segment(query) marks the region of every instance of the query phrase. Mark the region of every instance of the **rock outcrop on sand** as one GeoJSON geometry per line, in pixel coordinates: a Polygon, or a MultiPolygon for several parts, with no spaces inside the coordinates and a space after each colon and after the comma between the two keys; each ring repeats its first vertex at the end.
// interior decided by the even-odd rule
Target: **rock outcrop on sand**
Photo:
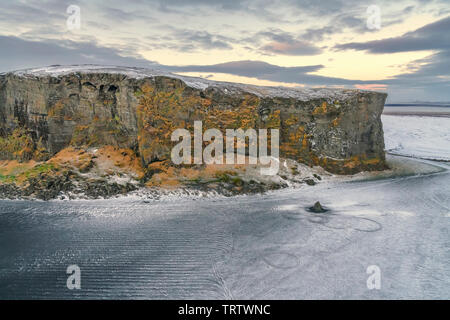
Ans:
{"type": "MultiPolygon", "coordinates": [[[[0,74],[0,160],[46,163],[64,149],[87,150],[108,147],[124,153],[139,164],[133,163],[134,177],[144,184],[163,185],[174,174],[179,174],[181,169],[170,163],[170,151],[175,143],[170,141],[170,135],[177,127],[192,130],[194,121],[203,120],[203,130],[210,128],[226,129],[271,128],[280,130],[280,157],[293,160],[311,166],[319,166],[330,172],[340,174],[351,174],[366,170],[381,170],[386,168],[382,125],[380,118],[386,97],[385,93],[343,89],[297,89],[274,87],[260,87],[249,85],[215,82],[145,69],[96,66],[54,66],[0,74]]],[[[8,175],[0,173],[0,183],[11,182],[8,175]]],[[[89,172],[91,163],[79,171],[89,172]]]]}
{"type": "Polygon", "coordinates": [[[328,210],[324,209],[319,201],[317,201],[313,206],[309,208],[311,212],[318,213],[323,213],[327,211],[328,210]]]}

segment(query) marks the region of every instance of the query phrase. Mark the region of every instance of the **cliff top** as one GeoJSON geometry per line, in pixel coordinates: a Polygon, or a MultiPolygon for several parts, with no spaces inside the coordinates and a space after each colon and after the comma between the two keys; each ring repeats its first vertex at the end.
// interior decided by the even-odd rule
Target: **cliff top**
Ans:
{"type": "Polygon", "coordinates": [[[129,78],[136,79],[153,78],[159,76],[163,76],[182,80],[187,86],[202,90],[209,88],[216,88],[227,93],[239,93],[246,92],[254,94],[261,97],[273,97],[294,98],[299,100],[306,101],[313,99],[344,100],[364,91],[356,89],[320,88],[298,88],[278,87],[260,86],[236,83],[222,82],[207,80],[202,78],[183,76],[159,70],[133,67],[106,66],[98,65],[75,65],[65,66],[55,65],[41,68],[33,68],[4,73],[0,74],[1,75],[13,74],[17,76],[30,77],[59,77],[71,74],[121,74],[129,78]]]}

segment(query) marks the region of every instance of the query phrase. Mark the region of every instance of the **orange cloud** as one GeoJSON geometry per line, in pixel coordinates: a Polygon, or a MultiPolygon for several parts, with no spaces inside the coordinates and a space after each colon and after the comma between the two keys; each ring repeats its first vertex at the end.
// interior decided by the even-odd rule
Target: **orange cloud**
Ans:
{"type": "Polygon", "coordinates": [[[357,84],[353,85],[358,89],[367,90],[375,90],[386,91],[387,89],[387,85],[385,84],[357,84]]]}

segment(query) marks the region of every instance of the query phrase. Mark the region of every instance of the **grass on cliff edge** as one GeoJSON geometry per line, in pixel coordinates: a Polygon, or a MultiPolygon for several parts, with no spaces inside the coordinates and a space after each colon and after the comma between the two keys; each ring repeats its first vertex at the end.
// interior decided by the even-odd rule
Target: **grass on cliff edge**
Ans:
{"type": "Polygon", "coordinates": [[[56,166],[50,163],[38,163],[34,161],[30,161],[21,163],[14,160],[12,161],[0,161],[0,183],[20,183],[32,178],[36,177],[42,173],[48,173],[59,169],[56,166]]]}

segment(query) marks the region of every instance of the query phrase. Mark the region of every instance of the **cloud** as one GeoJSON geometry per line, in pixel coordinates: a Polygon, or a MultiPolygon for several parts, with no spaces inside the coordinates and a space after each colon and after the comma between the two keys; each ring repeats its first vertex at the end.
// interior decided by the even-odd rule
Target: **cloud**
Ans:
{"type": "Polygon", "coordinates": [[[335,26],[324,26],[326,27],[318,28],[309,28],[305,30],[301,37],[302,39],[310,41],[321,41],[323,40],[325,36],[330,35],[337,33],[341,31],[341,29],[335,26]]]}
{"type": "Polygon", "coordinates": [[[426,50],[450,50],[450,16],[435,22],[427,25],[414,31],[406,33],[402,36],[366,42],[352,42],[335,46],[335,49],[340,50],[349,50],[349,49],[365,51],[376,54],[389,53],[404,52],[426,50]]]}
{"type": "Polygon", "coordinates": [[[184,30],[178,30],[172,34],[179,44],[180,43],[179,49],[183,51],[190,51],[198,49],[203,49],[207,50],[216,49],[233,49],[229,42],[233,41],[232,39],[218,35],[214,35],[206,31],[184,30]]]}
{"type": "Polygon", "coordinates": [[[387,81],[387,82],[412,86],[422,85],[430,87],[440,85],[450,86],[450,51],[443,51],[429,56],[423,59],[414,61],[409,65],[414,71],[398,75],[387,81]]]}
{"type": "Polygon", "coordinates": [[[287,68],[274,65],[260,61],[248,61],[237,61],[211,65],[173,66],[163,66],[167,69],[178,72],[202,72],[225,73],[241,76],[252,77],[273,77],[280,73],[287,72],[302,74],[319,70],[324,66],[320,65],[299,67],[293,67],[287,68]]]}
{"type": "MultiPolygon", "coordinates": [[[[221,50],[220,58],[233,49],[233,56],[240,55],[244,61],[238,61],[196,66],[159,66],[177,72],[225,73],[284,83],[288,82],[314,86],[340,86],[382,89],[385,85],[394,98],[399,91],[406,96],[420,93],[424,99],[436,96],[450,100],[449,76],[450,72],[450,31],[447,4],[448,0],[436,0],[429,2],[422,0],[400,0],[394,4],[386,0],[375,1],[382,8],[382,27],[401,22],[412,15],[428,14],[437,17],[442,20],[416,30],[411,23],[411,31],[401,36],[366,42],[353,42],[352,37],[358,34],[378,31],[367,30],[366,24],[368,3],[355,0],[223,0],[129,0],[125,3],[121,0],[111,0],[107,2],[80,0],[3,0],[0,5],[0,65],[2,71],[55,64],[87,63],[149,67],[158,67],[156,63],[144,59],[139,52],[150,54],[152,50],[177,51],[176,56],[204,54],[211,50],[221,50]],[[335,77],[327,77],[314,74],[320,71],[328,71],[324,65],[332,58],[326,57],[308,66],[283,67],[255,60],[265,55],[276,56],[314,56],[331,50],[321,41],[333,41],[338,36],[348,42],[336,45],[334,50],[356,50],[374,54],[427,50],[434,50],[433,54],[423,59],[413,61],[403,66],[407,72],[383,81],[357,81],[335,77]],[[80,5],[82,14],[82,28],[76,32],[66,32],[66,9],[69,4],[80,5]]],[[[187,63],[182,59],[166,64],[187,63]]],[[[286,63],[294,61],[291,57],[286,63]]]]}
{"type": "Polygon", "coordinates": [[[272,28],[252,34],[250,37],[246,37],[239,42],[248,46],[253,50],[263,54],[276,55],[304,56],[313,55],[321,54],[322,49],[310,42],[302,40],[301,37],[298,37],[294,34],[278,29],[272,28]]]}
{"type": "Polygon", "coordinates": [[[9,71],[26,68],[59,64],[96,64],[128,66],[150,67],[154,64],[150,61],[133,57],[122,56],[120,51],[116,49],[98,46],[95,42],[90,42],[56,41],[51,40],[43,41],[33,41],[21,39],[16,37],[0,36],[0,72],[9,71]]]}
{"type": "Polygon", "coordinates": [[[30,67],[36,67],[57,64],[65,65],[76,64],[95,64],[144,67],[162,69],[173,72],[189,72],[222,73],[255,78],[265,80],[311,86],[328,86],[353,87],[374,90],[385,90],[386,86],[389,93],[395,93],[389,100],[399,101],[402,95],[410,99],[420,94],[421,99],[436,100],[432,97],[440,97],[440,100],[449,99],[450,85],[448,77],[450,73],[450,56],[447,52],[436,54],[422,61],[417,61],[418,64],[424,64],[417,73],[406,74],[384,81],[359,81],[340,78],[320,76],[313,73],[323,69],[324,65],[315,65],[292,67],[283,67],[260,61],[237,61],[211,65],[172,66],[162,65],[138,57],[126,56],[119,49],[102,47],[94,42],[52,41],[33,41],[12,37],[0,36],[0,71],[8,71],[30,67]],[[435,76],[441,74],[442,78],[435,76]]]}
{"type": "Polygon", "coordinates": [[[405,52],[427,50],[433,50],[437,52],[425,58],[413,61],[406,65],[407,71],[383,82],[389,85],[390,90],[397,93],[395,97],[399,97],[399,93],[403,92],[402,96],[404,100],[418,99],[416,97],[420,97],[422,99],[434,101],[442,99],[450,99],[450,17],[446,17],[435,22],[429,24],[414,31],[408,32],[401,36],[366,42],[355,42],[338,45],[334,49],[341,50],[355,50],[366,51],[373,54],[387,54],[399,52],[405,52]]]}
{"type": "Polygon", "coordinates": [[[30,0],[26,1],[2,1],[2,4],[0,12],[0,19],[3,21],[13,22],[27,25],[35,23],[41,23],[45,20],[47,24],[60,20],[65,21],[66,17],[66,9],[71,4],[76,4],[80,1],[65,0],[57,1],[41,1],[30,0]]]}
{"type": "Polygon", "coordinates": [[[194,72],[217,73],[225,73],[240,76],[251,77],[263,80],[267,80],[277,82],[293,83],[304,84],[313,86],[330,85],[347,85],[352,86],[355,84],[361,84],[380,83],[371,81],[357,81],[339,78],[328,77],[312,74],[310,73],[323,69],[324,65],[316,65],[292,67],[283,67],[260,61],[248,61],[237,61],[211,65],[170,66],[159,66],[163,69],[173,72],[194,72]]]}
{"type": "Polygon", "coordinates": [[[147,2],[158,4],[161,8],[165,8],[172,7],[170,8],[188,7],[203,6],[221,8],[227,10],[239,10],[246,7],[244,6],[250,1],[240,0],[150,0],[147,2]]]}
{"type": "Polygon", "coordinates": [[[267,44],[260,48],[263,52],[268,53],[276,54],[297,56],[314,55],[321,53],[321,49],[317,47],[306,42],[297,40],[293,40],[288,42],[287,41],[283,42],[275,41],[267,44]]]}
{"type": "Polygon", "coordinates": [[[161,33],[158,35],[150,35],[144,38],[150,42],[148,46],[149,49],[164,49],[175,50],[181,52],[190,52],[210,50],[218,49],[221,50],[229,50],[233,48],[232,44],[236,41],[232,38],[210,33],[206,31],[200,31],[185,29],[180,29],[169,26],[160,26],[161,33]]]}
{"type": "Polygon", "coordinates": [[[379,91],[383,91],[387,90],[387,85],[385,84],[355,84],[355,88],[365,90],[379,91]]]}
{"type": "Polygon", "coordinates": [[[308,12],[313,13],[318,16],[328,15],[336,12],[349,11],[349,9],[353,9],[358,4],[358,0],[323,0],[319,1],[311,0],[289,0],[288,3],[295,7],[308,12]]]}
{"type": "MultiPolygon", "coordinates": [[[[141,20],[140,21],[148,23],[150,15],[147,8],[143,9],[140,8],[131,10],[129,8],[125,10],[115,7],[109,7],[103,6],[99,8],[99,12],[101,12],[104,18],[108,20],[123,23],[130,23],[141,20]]],[[[153,16],[151,18],[152,24],[158,19],[153,16]]]]}

